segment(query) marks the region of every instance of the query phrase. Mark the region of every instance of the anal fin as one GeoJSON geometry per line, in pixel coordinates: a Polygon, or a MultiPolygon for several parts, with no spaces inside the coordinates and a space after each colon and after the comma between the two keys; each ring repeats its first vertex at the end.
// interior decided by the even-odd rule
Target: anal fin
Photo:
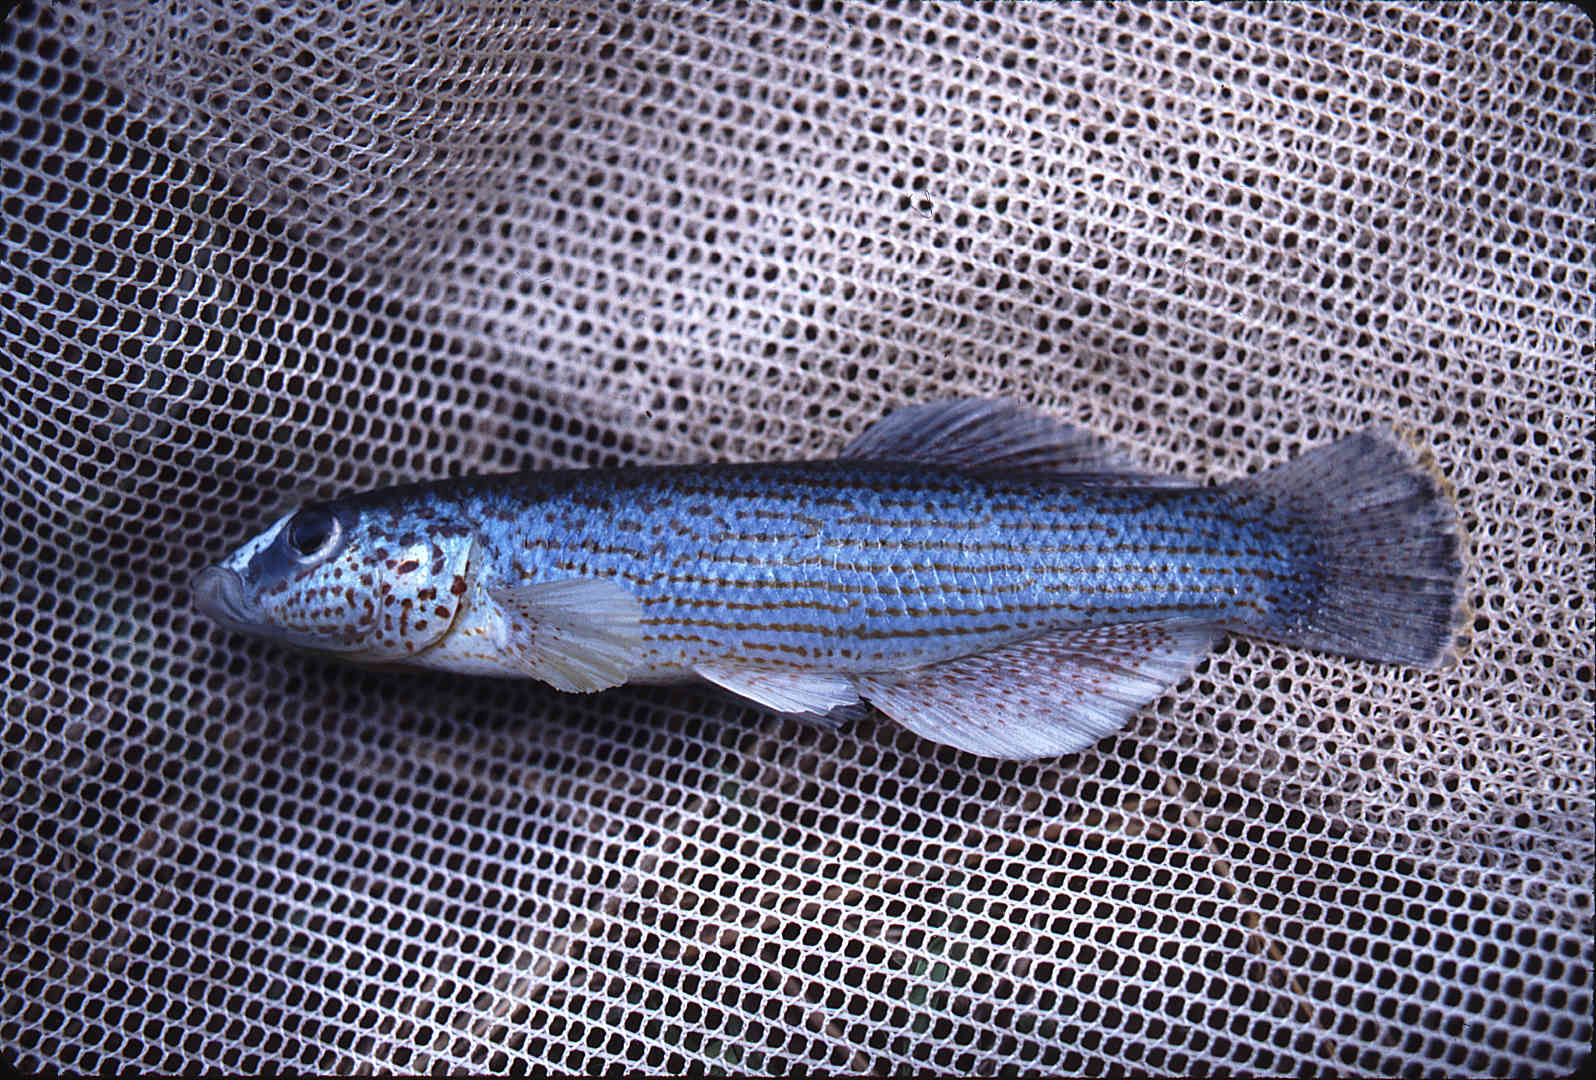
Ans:
{"type": "Polygon", "coordinates": [[[1133,713],[1185,677],[1212,645],[1218,631],[1210,626],[1174,627],[1158,622],[1060,631],[988,652],[907,671],[854,676],[858,693],[885,714],[925,738],[984,756],[1018,759],[1049,757],[1082,750],[1123,727],[1133,713]]]}

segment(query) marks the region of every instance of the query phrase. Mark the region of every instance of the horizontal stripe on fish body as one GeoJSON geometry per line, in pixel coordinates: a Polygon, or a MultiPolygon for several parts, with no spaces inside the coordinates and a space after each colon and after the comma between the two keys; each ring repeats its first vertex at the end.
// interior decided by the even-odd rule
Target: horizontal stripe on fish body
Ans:
{"type": "MultiPolygon", "coordinates": [[[[736,589],[750,585],[749,578],[718,577],[701,574],[674,572],[662,576],[657,572],[646,575],[627,570],[616,570],[613,576],[631,586],[675,585],[690,588],[736,589]]],[[[1264,581],[1294,581],[1265,568],[1244,566],[1196,568],[1188,564],[1137,565],[1121,564],[1114,567],[1119,574],[1170,575],[1178,573],[1199,573],[1206,575],[1249,577],[1264,581]]],[[[996,596],[1023,591],[1029,587],[1026,582],[1014,581],[979,585],[938,583],[918,586],[899,586],[893,595],[914,595],[918,593],[971,596],[996,596]]],[[[757,584],[794,590],[816,590],[845,595],[876,596],[881,594],[880,586],[845,583],[818,578],[796,579],[778,585],[761,582],[757,584]]],[[[555,559],[552,566],[573,574],[580,574],[589,568],[588,563],[567,559],[555,559]]],[[[521,568],[517,571],[522,577],[530,579],[530,571],[521,568]]]]}

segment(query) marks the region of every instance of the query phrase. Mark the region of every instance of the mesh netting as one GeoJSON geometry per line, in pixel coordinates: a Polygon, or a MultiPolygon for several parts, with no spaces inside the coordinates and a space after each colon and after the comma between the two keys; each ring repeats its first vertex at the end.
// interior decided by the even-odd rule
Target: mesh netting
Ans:
{"type": "Polygon", "coordinates": [[[0,1057],[28,1068],[487,1068],[1087,1070],[1553,1074],[1578,1066],[1593,1034],[1592,462],[1596,31],[1575,8],[1543,5],[1172,7],[547,4],[84,3],[25,6],[0,31],[2,717],[0,721],[0,1057]],[[895,404],[1001,392],[1110,437],[1151,467],[1201,478],[1238,476],[1379,420],[1426,447],[1453,484],[1472,542],[1470,637],[1452,669],[1428,674],[1233,638],[1122,733],[1081,754],[1028,764],[977,759],[920,741],[879,716],[828,733],[684,686],[566,697],[534,684],[345,668],[222,631],[191,612],[185,582],[296,498],[457,474],[545,466],[826,456],[895,404]]]}

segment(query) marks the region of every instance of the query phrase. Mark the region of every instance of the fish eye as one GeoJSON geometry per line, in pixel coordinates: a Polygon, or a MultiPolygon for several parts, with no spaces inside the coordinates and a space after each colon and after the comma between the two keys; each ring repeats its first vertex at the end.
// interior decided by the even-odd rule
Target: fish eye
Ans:
{"type": "Polygon", "coordinates": [[[309,508],[300,511],[291,519],[285,532],[286,541],[290,551],[300,560],[309,560],[325,553],[335,541],[340,531],[338,520],[332,512],[322,508],[309,508]]]}

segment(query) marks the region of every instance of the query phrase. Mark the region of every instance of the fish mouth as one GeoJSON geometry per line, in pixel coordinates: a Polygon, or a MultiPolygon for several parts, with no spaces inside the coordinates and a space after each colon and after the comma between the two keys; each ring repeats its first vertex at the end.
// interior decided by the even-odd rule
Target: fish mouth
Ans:
{"type": "Polygon", "coordinates": [[[199,573],[191,582],[190,589],[195,606],[210,619],[230,629],[260,632],[264,615],[248,598],[242,577],[235,571],[222,566],[210,566],[199,573]]]}
{"type": "Polygon", "coordinates": [[[214,565],[202,571],[191,580],[190,588],[195,607],[210,619],[225,628],[267,638],[294,647],[317,653],[346,656],[349,650],[337,648],[303,634],[287,630],[271,623],[261,608],[250,599],[242,575],[224,566],[214,565]]]}

